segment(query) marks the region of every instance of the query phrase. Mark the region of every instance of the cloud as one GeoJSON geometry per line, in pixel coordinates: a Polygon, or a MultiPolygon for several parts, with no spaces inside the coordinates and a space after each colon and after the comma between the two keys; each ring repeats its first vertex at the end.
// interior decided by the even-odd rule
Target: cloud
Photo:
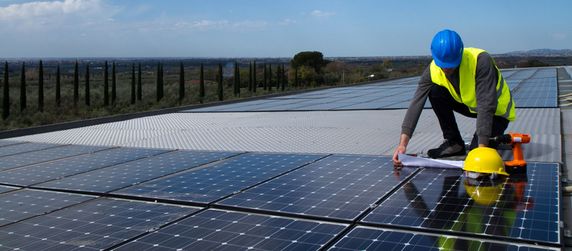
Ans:
{"type": "Polygon", "coordinates": [[[103,7],[101,0],[66,0],[62,1],[38,1],[19,4],[13,4],[0,8],[0,20],[9,21],[28,20],[38,18],[60,17],[71,14],[82,13],[82,14],[100,11],[103,7]]]}
{"type": "Polygon", "coordinates": [[[309,14],[315,17],[327,17],[335,15],[335,13],[334,12],[330,12],[319,10],[314,10],[309,14]]]}
{"type": "Polygon", "coordinates": [[[289,25],[298,23],[294,20],[290,19],[286,18],[288,19],[284,19],[281,21],[277,23],[280,25],[289,25]]]}
{"type": "Polygon", "coordinates": [[[565,33],[553,33],[552,36],[554,40],[565,40],[567,38],[567,34],[565,33]]]}

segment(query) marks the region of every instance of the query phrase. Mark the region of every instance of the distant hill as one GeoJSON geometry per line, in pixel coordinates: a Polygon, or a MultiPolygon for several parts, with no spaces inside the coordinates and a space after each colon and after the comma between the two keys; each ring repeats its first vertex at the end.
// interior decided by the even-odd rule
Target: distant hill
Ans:
{"type": "Polygon", "coordinates": [[[515,51],[502,54],[499,54],[499,56],[519,56],[526,57],[530,56],[543,57],[567,57],[572,56],[572,49],[532,49],[534,50],[520,51],[515,51]]]}

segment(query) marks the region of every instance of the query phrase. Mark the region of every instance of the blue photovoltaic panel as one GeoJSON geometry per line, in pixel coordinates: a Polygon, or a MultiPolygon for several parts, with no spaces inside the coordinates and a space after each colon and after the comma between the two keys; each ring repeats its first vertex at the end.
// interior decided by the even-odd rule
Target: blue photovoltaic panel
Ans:
{"type": "Polygon", "coordinates": [[[92,154],[73,157],[61,160],[24,167],[0,172],[0,183],[25,186],[36,184],[97,169],[130,161],[158,154],[167,152],[167,150],[128,148],[116,148],[97,152],[92,154]]]}
{"type": "Polygon", "coordinates": [[[418,250],[422,251],[429,250],[501,250],[522,251],[557,250],[559,249],[544,247],[534,247],[505,242],[492,242],[483,240],[443,235],[436,235],[408,232],[403,232],[385,229],[380,229],[364,227],[356,227],[335,244],[329,250],[337,251],[352,250],[380,250],[384,251],[393,250],[418,250]]]}
{"type": "Polygon", "coordinates": [[[187,201],[209,203],[242,190],[249,187],[281,174],[312,162],[325,156],[320,155],[279,154],[250,153],[242,155],[203,169],[190,171],[144,183],[115,192],[115,193],[145,197],[166,199],[182,201],[187,201]]]}
{"type": "Polygon", "coordinates": [[[411,168],[405,168],[400,171],[394,169],[390,158],[386,157],[358,156],[354,155],[334,155],[326,158],[305,167],[242,192],[217,203],[222,205],[281,212],[330,218],[353,220],[388,193],[404,179],[411,175],[415,169],[411,168]]]}
{"type": "Polygon", "coordinates": [[[42,150],[12,155],[0,158],[0,171],[43,162],[78,155],[94,152],[106,149],[107,147],[87,146],[73,145],[61,146],[63,147],[50,148],[42,150]]]}
{"type": "Polygon", "coordinates": [[[504,181],[495,182],[477,182],[464,178],[460,171],[452,170],[426,169],[420,172],[365,217],[362,222],[377,224],[405,226],[423,229],[432,229],[473,234],[527,240],[548,243],[560,243],[559,212],[559,164],[528,163],[526,176],[518,176],[514,175],[504,181]]]}
{"type": "Polygon", "coordinates": [[[0,157],[27,152],[29,152],[41,150],[54,147],[63,146],[63,145],[52,144],[42,143],[25,143],[21,144],[17,144],[0,147],[0,157]]]}
{"type": "Polygon", "coordinates": [[[14,190],[18,189],[19,188],[4,186],[0,186],[0,194],[3,193],[14,190]]]}
{"type": "Polygon", "coordinates": [[[0,249],[21,250],[74,250],[81,249],[102,250],[126,241],[131,238],[156,229],[168,223],[195,212],[198,208],[111,199],[98,199],[24,221],[0,228],[0,249]]]}
{"type": "MultiPolygon", "coordinates": [[[[44,214],[72,205],[77,204],[94,198],[96,197],[54,192],[31,190],[24,189],[0,194],[0,226],[19,221],[25,219],[44,214]]],[[[0,244],[4,244],[1,240],[0,244]]]]}
{"type": "Polygon", "coordinates": [[[25,143],[26,142],[14,141],[4,140],[0,140],[0,147],[2,147],[12,145],[25,143]]]}
{"type": "Polygon", "coordinates": [[[215,161],[229,157],[238,154],[227,152],[209,152],[187,151],[176,151],[150,157],[135,161],[96,170],[45,183],[38,185],[40,187],[54,188],[68,190],[98,192],[104,193],[136,184],[187,169],[192,168],[215,161]]]}
{"type": "Polygon", "coordinates": [[[210,209],[151,233],[117,248],[117,250],[238,250],[318,250],[342,231],[347,225],[293,219],[280,217],[210,209]]]}

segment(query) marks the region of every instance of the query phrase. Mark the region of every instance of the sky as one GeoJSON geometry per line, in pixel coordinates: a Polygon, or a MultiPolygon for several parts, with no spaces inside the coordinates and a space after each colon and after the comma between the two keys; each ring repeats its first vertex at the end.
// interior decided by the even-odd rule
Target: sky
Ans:
{"type": "Polygon", "coordinates": [[[409,0],[173,0],[0,0],[0,58],[41,57],[291,57],[301,51],[320,51],[327,57],[396,56],[415,56],[430,55],[429,46],[434,34],[443,29],[453,29],[460,34],[466,46],[482,48],[492,53],[501,53],[542,48],[559,49],[572,49],[572,0],[535,1],[529,0],[483,0],[479,1],[409,0]]]}

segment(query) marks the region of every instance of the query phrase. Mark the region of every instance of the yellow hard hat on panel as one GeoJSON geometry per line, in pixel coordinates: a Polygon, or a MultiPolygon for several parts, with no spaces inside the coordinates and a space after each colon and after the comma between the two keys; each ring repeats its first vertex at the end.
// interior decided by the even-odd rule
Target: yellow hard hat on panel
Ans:
{"type": "Polygon", "coordinates": [[[470,151],[467,156],[464,162],[463,170],[469,172],[481,173],[490,174],[498,174],[507,176],[509,175],[505,170],[504,162],[499,154],[495,149],[487,147],[479,147],[470,151]]]}

